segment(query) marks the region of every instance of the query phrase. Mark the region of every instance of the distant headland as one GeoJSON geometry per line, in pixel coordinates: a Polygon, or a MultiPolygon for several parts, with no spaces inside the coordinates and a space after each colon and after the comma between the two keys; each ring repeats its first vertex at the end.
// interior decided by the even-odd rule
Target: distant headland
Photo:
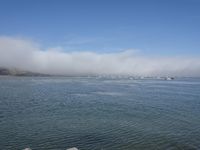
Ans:
{"type": "Polygon", "coordinates": [[[7,76],[5,75],[10,76],[51,76],[47,74],[38,73],[29,71],[26,71],[14,68],[10,69],[11,68],[0,67],[0,75],[3,75],[7,76]]]}

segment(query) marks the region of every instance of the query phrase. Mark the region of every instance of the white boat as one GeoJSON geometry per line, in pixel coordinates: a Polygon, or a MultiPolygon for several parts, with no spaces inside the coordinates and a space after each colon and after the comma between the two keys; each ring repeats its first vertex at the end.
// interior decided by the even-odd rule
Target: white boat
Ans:
{"type": "Polygon", "coordinates": [[[174,77],[166,77],[165,80],[174,80],[174,77]]]}

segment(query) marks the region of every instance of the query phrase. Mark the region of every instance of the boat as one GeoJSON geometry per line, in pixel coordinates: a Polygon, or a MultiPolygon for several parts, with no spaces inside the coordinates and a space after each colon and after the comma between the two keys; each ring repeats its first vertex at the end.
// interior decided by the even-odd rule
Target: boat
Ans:
{"type": "Polygon", "coordinates": [[[164,80],[174,80],[174,77],[165,77],[164,80]]]}

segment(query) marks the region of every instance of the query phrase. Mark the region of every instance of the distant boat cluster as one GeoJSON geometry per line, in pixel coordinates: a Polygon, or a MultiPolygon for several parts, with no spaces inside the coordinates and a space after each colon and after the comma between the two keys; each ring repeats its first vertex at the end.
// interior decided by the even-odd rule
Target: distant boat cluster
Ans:
{"type": "Polygon", "coordinates": [[[147,79],[152,80],[174,80],[175,78],[176,77],[171,77],[165,76],[167,77],[152,76],[135,76],[119,75],[100,75],[96,76],[88,76],[88,78],[92,77],[91,78],[95,77],[97,79],[114,79],[112,80],[117,79],[121,79],[136,80],[143,80],[147,79]]]}

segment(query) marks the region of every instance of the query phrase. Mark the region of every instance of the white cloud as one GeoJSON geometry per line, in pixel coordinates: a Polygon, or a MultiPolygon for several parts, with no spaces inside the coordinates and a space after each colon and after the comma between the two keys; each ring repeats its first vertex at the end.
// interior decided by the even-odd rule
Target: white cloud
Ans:
{"type": "Polygon", "coordinates": [[[156,57],[142,56],[137,54],[132,51],[128,51],[112,53],[98,53],[89,51],[65,52],[61,47],[45,49],[41,49],[38,44],[28,40],[16,38],[8,37],[0,37],[0,67],[12,67],[36,72],[53,74],[74,75],[97,74],[114,74],[135,75],[152,76],[156,75],[165,76],[200,76],[200,61],[199,57],[161,57],[156,57]]]}

